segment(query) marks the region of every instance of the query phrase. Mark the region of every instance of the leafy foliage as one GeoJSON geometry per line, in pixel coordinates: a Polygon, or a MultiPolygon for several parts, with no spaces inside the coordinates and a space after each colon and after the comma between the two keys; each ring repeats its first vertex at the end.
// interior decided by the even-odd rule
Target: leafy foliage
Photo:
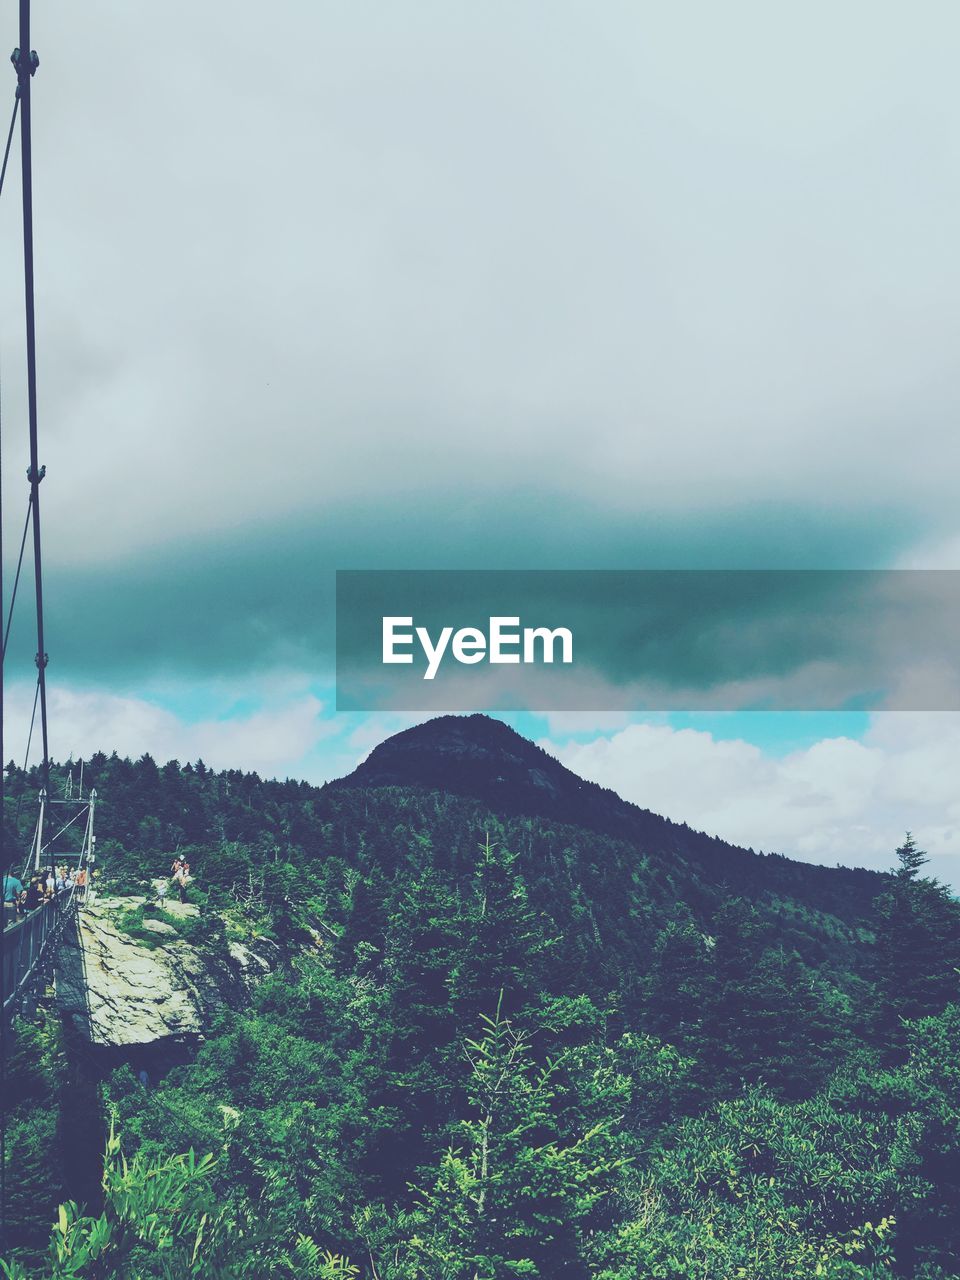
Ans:
{"type": "MultiPolygon", "coordinates": [[[[591,792],[584,801],[593,825],[577,826],[515,804],[393,783],[321,790],[237,773],[100,757],[87,766],[104,796],[101,859],[114,888],[139,889],[180,847],[198,875],[193,942],[206,946],[270,937],[278,962],[241,1007],[225,1008],[187,1062],[162,1071],[146,1088],[127,1064],[103,1072],[102,1098],[131,1156],[110,1139],[100,1205],[88,1212],[67,1201],[55,1224],[44,1271],[30,1272],[46,1224],[28,1211],[71,1194],[53,1174],[61,1134],[45,1109],[14,1132],[9,1183],[22,1176],[25,1192],[7,1276],[220,1276],[376,1280],[608,1280],[955,1279],[960,1273],[960,910],[952,895],[922,873],[925,857],[908,836],[890,876],[825,871],[717,846],[680,834],[670,849],[640,838],[660,829],[591,792]]],[[[26,1096],[61,1074],[63,1053],[49,1027],[21,1029],[26,1096]]],[[[133,911],[126,925],[149,945],[150,931],[133,911]]]]}

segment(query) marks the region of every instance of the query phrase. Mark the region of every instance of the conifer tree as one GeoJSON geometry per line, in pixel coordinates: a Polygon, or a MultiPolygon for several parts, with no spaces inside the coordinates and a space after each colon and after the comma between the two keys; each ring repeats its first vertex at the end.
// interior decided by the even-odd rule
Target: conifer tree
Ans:
{"type": "Polygon", "coordinates": [[[960,905],[938,881],[919,874],[929,860],[909,832],[896,853],[898,863],[887,889],[876,901],[878,921],[874,961],[874,977],[877,989],[876,1025],[882,1045],[896,1054],[906,1042],[903,1022],[938,1013],[960,994],[960,905]]]}
{"type": "Polygon", "coordinates": [[[647,982],[644,1021],[648,1030],[658,1037],[694,1054],[702,1048],[704,1019],[715,996],[711,959],[705,936],[688,914],[673,921],[658,934],[647,982]]]}
{"type": "Polygon", "coordinates": [[[461,944],[455,966],[450,976],[449,986],[458,1026],[463,1032],[476,1025],[484,1010],[492,1008],[502,992],[503,1008],[513,1014],[522,1009],[532,997],[539,995],[543,984],[543,959],[548,943],[530,902],[526,884],[516,868],[517,857],[487,838],[480,847],[470,892],[465,905],[461,944]]]}
{"type": "MultiPolygon", "coordinates": [[[[577,1131],[558,1132],[556,1113],[558,1063],[536,1066],[528,1039],[498,1008],[494,1016],[481,1018],[481,1038],[465,1042],[470,1071],[467,1090],[468,1116],[456,1123],[454,1144],[442,1157],[431,1182],[417,1192],[417,1209],[403,1225],[408,1269],[398,1269],[404,1276],[495,1279],[516,1274],[551,1280],[587,1280],[586,1255],[598,1211],[615,1186],[623,1163],[615,1133],[621,1117],[610,1111],[598,1118],[585,1116],[577,1131]]],[[[608,1065],[594,1072],[596,1077],[616,1075],[608,1065]]],[[[613,1079],[610,1098],[620,1099],[613,1079]]],[[[595,1079],[594,1092],[603,1091],[603,1085],[595,1079]]]]}

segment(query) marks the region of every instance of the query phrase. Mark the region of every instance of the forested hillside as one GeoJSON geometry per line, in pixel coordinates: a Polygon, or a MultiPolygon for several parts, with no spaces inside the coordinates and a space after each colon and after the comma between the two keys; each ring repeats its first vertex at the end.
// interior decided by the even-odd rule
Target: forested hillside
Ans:
{"type": "MultiPolygon", "coordinates": [[[[244,1008],[221,1013],[187,1062],[142,1083],[130,1066],[100,1065],[104,1129],[113,1124],[102,1203],[64,1213],[51,1249],[72,1263],[40,1261],[57,1199],[69,1195],[64,1148],[89,1141],[36,1107],[70,1049],[49,1012],[18,1031],[20,1071],[7,1179],[22,1188],[13,1226],[27,1270],[9,1275],[362,1277],[366,1280],[491,1280],[520,1275],[583,1280],[896,1276],[932,1280],[960,1276],[960,909],[952,895],[925,876],[924,855],[908,837],[891,857],[891,874],[818,868],[738,849],[642,811],[581,780],[494,720],[446,717],[384,743],[350,779],[322,788],[188,765],[97,756],[84,769],[98,793],[100,885],[141,893],[179,850],[192,864],[193,940],[215,952],[234,939],[270,937],[281,960],[244,1008]]],[[[34,804],[36,781],[8,768],[8,835],[12,841],[20,791],[34,804]]]]}

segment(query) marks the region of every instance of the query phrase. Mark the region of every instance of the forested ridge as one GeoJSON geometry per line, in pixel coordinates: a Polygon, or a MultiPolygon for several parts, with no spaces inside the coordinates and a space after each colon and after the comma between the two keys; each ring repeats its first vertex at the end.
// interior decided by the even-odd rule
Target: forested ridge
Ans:
{"type": "MultiPolygon", "coordinates": [[[[182,852],[195,872],[192,941],[211,950],[258,936],[274,940],[278,962],[244,1008],[223,1011],[189,1061],[143,1086],[128,1065],[103,1071],[99,1091],[108,1145],[102,1203],[65,1207],[48,1244],[57,1202],[70,1196],[63,1148],[78,1139],[63,1119],[69,1051],[52,1008],[19,1025],[7,1154],[13,1231],[21,1255],[8,1275],[362,1277],[366,1280],[493,1280],[513,1276],[606,1280],[811,1276],[946,1280],[960,1274],[960,906],[928,875],[923,853],[908,836],[891,856],[891,874],[813,867],[732,847],[646,813],[579,779],[496,721],[446,717],[389,740],[348,780],[322,788],[204,767],[100,755],[85,763],[85,785],[97,786],[101,883],[135,894],[182,852]]],[[[7,838],[15,842],[17,804],[35,803],[36,779],[7,768],[7,838]]]]}

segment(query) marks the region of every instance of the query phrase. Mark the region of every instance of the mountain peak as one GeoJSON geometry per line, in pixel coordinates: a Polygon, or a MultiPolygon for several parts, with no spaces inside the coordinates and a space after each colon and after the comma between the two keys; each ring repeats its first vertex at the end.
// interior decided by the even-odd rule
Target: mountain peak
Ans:
{"type": "Polygon", "coordinates": [[[634,841],[641,837],[666,851],[678,851],[688,830],[620,798],[616,793],[579,777],[553,756],[500,720],[482,714],[441,716],[394,735],[377,746],[356,770],[333,786],[374,788],[396,786],[429,789],[476,799],[496,814],[536,816],[634,841]]]}
{"type": "Polygon", "coordinates": [[[754,895],[759,876],[767,890],[778,889],[801,897],[816,884],[822,899],[828,883],[836,894],[854,893],[868,902],[877,891],[876,873],[802,865],[783,857],[765,857],[636,806],[609,790],[579,777],[547,752],[500,720],[481,714],[440,716],[393,735],[377,746],[352,774],[329,785],[335,788],[375,788],[398,787],[431,790],[476,800],[493,814],[505,817],[521,815],[597,832],[628,843],[643,854],[696,865],[705,879],[754,895]]]}
{"type": "Polygon", "coordinates": [[[506,801],[510,810],[515,809],[522,793],[530,792],[533,797],[559,799],[565,794],[579,793],[585,784],[562,764],[502,721],[481,714],[441,716],[398,733],[377,746],[366,759],[341,785],[368,786],[406,785],[442,789],[491,801],[506,801]]]}

